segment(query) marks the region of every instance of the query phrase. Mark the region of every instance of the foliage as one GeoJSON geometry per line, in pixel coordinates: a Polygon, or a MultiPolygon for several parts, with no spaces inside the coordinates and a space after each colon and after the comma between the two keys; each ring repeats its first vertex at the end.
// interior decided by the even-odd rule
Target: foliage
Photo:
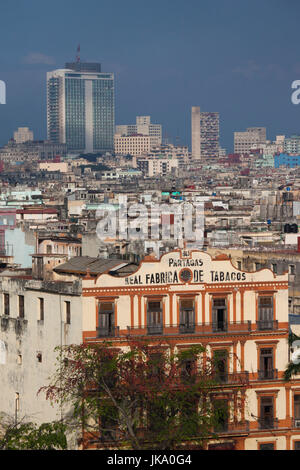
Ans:
{"type": "Polygon", "coordinates": [[[113,446],[118,448],[147,449],[175,449],[180,447],[184,441],[189,441],[201,447],[205,438],[212,436],[217,437],[212,431],[221,410],[215,410],[210,398],[213,388],[221,385],[214,380],[213,367],[209,360],[203,361],[204,348],[199,345],[172,354],[172,348],[167,347],[166,343],[153,345],[145,341],[131,341],[126,351],[114,349],[111,343],[105,342],[97,344],[69,345],[58,349],[58,368],[49,385],[41,388],[50,401],[74,406],[74,417],[83,430],[83,447],[88,443],[94,442],[98,447],[113,446]]]}
{"type": "Polygon", "coordinates": [[[4,427],[3,435],[0,438],[0,450],[63,450],[67,449],[67,442],[65,434],[66,430],[66,426],[60,422],[44,423],[39,426],[31,422],[19,422],[14,424],[10,424],[4,427]]]}
{"type": "MultiPolygon", "coordinates": [[[[299,373],[300,371],[300,364],[295,364],[292,362],[290,362],[287,366],[287,367],[284,373],[284,379],[285,381],[289,381],[293,375],[299,373]]],[[[291,347],[294,341],[299,340],[300,340],[300,337],[295,334],[296,333],[291,332],[289,333],[288,342],[289,346],[291,347]]]]}

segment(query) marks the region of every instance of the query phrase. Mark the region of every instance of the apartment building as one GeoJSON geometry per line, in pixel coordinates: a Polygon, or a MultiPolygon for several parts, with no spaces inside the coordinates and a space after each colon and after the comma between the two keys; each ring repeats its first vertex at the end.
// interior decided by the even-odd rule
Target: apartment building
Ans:
{"type": "Polygon", "coordinates": [[[300,136],[298,135],[293,135],[290,137],[288,137],[284,139],[284,152],[288,154],[300,155],[300,136]]]}
{"type": "Polygon", "coordinates": [[[30,270],[19,270],[15,269],[0,273],[0,369],[1,379],[0,412],[5,414],[13,421],[31,421],[40,424],[60,419],[68,414],[69,408],[57,405],[51,406],[50,402],[45,399],[45,395],[37,393],[40,388],[49,384],[49,378],[55,371],[57,366],[56,361],[57,352],[54,347],[70,344],[80,344],[82,337],[81,281],[70,282],[46,281],[36,278],[35,273],[31,275],[30,270]]]}
{"type": "Polygon", "coordinates": [[[194,160],[210,158],[213,157],[217,158],[219,155],[219,112],[204,112],[200,111],[200,107],[194,106],[191,111],[191,124],[192,134],[191,138],[192,142],[192,156],[194,160]]]}
{"type": "Polygon", "coordinates": [[[114,150],[115,154],[120,155],[130,155],[135,156],[140,155],[147,154],[150,150],[151,145],[150,136],[141,134],[137,135],[124,136],[120,134],[115,134],[114,139],[114,150]]]}
{"type": "Polygon", "coordinates": [[[114,133],[124,136],[129,136],[139,134],[144,135],[148,135],[150,138],[150,144],[151,148],[155,146],[158,146],[162,144],[162,124],[157,124],[151,123],[151,116],[136,116],[136,124],[122,125],[117,125],[114,133]]]}
{"type": "Polygon", "coordinates": [[[179,160],[170,158],[159,158],[155,157],[155,158],[148,157],[146,158],[136,158],[136,164],[137,168],[142,172],[144,176],[151,177],[158,176],[156,175],[164,176],[170,173],[174,173],[178,170],[179,166],[179,160]]]}
{"type": "Polygon", "coordinates": [[[234,132],[234,153],[241,154],[248,153],[254,148],[259,148],[259,145],[263,146],[266,142],[266,128],[260,127],[252,127],[247,129],[243,132],[234,132]]]}

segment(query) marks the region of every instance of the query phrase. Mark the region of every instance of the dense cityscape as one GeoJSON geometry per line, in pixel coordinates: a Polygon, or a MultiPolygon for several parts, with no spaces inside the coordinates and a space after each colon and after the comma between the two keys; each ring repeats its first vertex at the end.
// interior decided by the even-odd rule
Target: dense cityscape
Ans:
{"type": "MultiPolygon", "coordinates": [[[[125,450],[300,450],[300,133],[289,133],[285,127],[273,139],[259,118],[244,128],[237,123],[232,132],[232,152],[222,146],[222,113],[201,105],[201,97],[186,108],[190,118],[188,145],[182,144],[178,136],[170,136],[156,118],[141,109],[131,122],[120,124],[116,118],[116,73],[107,70],[105,63],[84,61],[79,44],[75,55],[59,68],[49,66],[45,76],[47,136],[36,141],[35,131],[26,121],[11,130],[11,138],[0,149],[0,437],[0,449],[125,450]]],[[[3,106],[9,98],[9,82],[1,90],[3,106]]]]}

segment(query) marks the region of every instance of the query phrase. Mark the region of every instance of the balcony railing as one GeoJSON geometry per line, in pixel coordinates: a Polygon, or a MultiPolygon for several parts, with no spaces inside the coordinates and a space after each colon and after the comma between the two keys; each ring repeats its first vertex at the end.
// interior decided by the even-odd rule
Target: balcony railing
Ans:
{"type": "Polygon", "coordinates": [[[194,323],[174,325],[159,325],[137,326],[127,326],[127,331],[129,335],[139,336],[144,335],[168,335],[189,334],[208,335],[215,334],[219,335],[226,333],[246,333],[251,332],[251,321],[246,321],[242,322],[228,322],[220,324],[221,323],[194,323]]]}
{"type": "Polygon", "coordinates": [[[278,419],[276,418],[261,418],[258,420],[259,428],[259,429],[264,430],[273,429],[277,429],[278,427],[278,419]]]}
{"type": "Polygon", "coordinates": [[[248,433],[249,431],[249,422],[247,421],[242,421],[244,422],[230,423],[220,423],[220,425],[216,425],[214,428],[214,432],[218,434],[219,435],[224,434],[228,435],[241,434],[248,433]]]}
{"type": "Polygon", "coordinates": [[[213,374],[212,375],[213,380],[221,385],[225,384],[232,385],[248,385],[249,383],[249,372],[247,371],[242,371],[244,372],[226,373],[219,373],[217,372],[213,374]]]}
{"type": "Polygon", "coordinates": [[[97,337],[114,337],[119,336],[119,327],[111,326],[109,327],[97,327],[97,337]]]}
{"type": "Polygon", "coordinates": [[[151,325],[147,325],[147,334],[150,335],[161,335],[163,332],[163,325],[161,324],[155,324],[151,325]]]}
{"type": "Polygon", "coordinates": [[[278,378],[278,370],[276,369],[265,369],[261,370],[258,370],[258,379],[261,380],[274,380],[278,378]]]}
{"type": "Polygon", "coordinates": [[[278,328],[278,321],[276,320],[258,320],[257,323],[257,330],[262,331],[270,331],[277,330],[278,328]]]}
{"type": "Polygon", "coordinates": [[[187,324],[180,324],[179,327],[179,333],[184,334],[194,333],[195,331],[195,323],[191,323],[187,324]]]}

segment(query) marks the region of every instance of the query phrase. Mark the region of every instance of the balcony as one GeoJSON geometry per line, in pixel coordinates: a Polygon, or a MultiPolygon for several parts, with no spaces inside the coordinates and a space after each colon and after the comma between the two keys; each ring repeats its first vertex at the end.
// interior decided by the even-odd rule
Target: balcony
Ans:
{"type": "Polygon", "coordinates": [[[162,335],[163,333],[163,325],[161,324],[154,324],[150,325],[147,325],[147,334],[150,335],[162,335]]]}
{"type": "Polygon", "coordinates": [[[278,377],[278,370],[276,369],[265,369],[261,370],[258,370],[258,379],[261,380],[276,380],[278,377]]]}
{"type": "Polygon", "coordinates": [[[97,338],[102,337],[115,337],[119,336],[119,327],[111,326],[107,327],[97,327],[97,338]]]}
{"type": "Polygon", "coordinates": [[[181,334],[185,334],[194,333],[195,331],[195,323],[191,323],[189,324],[180,324],[179,327],[179,333],[181,334]]]}
{"type": "Polygon", "coordinates": [[[213,332],[227,332],[228,330],[228,325],[227,321],[216,321],[218,322],[213,322],[212,325],[213,332]]]}
{"type": "Polygon", "coordinates": [[[260,418],[258,421],[259,429],[262,430],[269,430],[269,429],[273,430],[278,429],[278,419],[276,418],[271,418],[268,417],[264,418],[260,418]]]}
{"type": "Polygon", "coordinates": [[[211,335],[218,335],[240,333],[251,333],[251,321],[246,321],[244,322],[200,323],[193,323],[174,325],[158,325],[136,326],[133,327],[127,326],[128,335],[136,336],[151,335],[176,335],[180,334],[211,335]]]}
{"type": "Polygon", "coordinates": [[[226,373],[220,373],[216,372],[216,373],[212,375],[213,380],[218,384],[222,385],[226,384],[231,385],[244,385],[244,386],[249,384],[249,372],[247,371],[242,371],[244,372],[226,373]]]}
{"type": "Polygon", "coordinates": [[[249,422],[247,421],[242,421],[244,422],[230,423],[226,422],[224,423],[220,423],[220,425],[216,425],[214,428],[214,432],[219,435],[230,435],[241,434],[245,434],[249,433],[249,422]]]}
{"type": "Polygon", "coordinates": [[[269,331],[278,330],[278,321],[268,320],[258,320],[257,323],[257,330],[262,331],[269,331]]]}

